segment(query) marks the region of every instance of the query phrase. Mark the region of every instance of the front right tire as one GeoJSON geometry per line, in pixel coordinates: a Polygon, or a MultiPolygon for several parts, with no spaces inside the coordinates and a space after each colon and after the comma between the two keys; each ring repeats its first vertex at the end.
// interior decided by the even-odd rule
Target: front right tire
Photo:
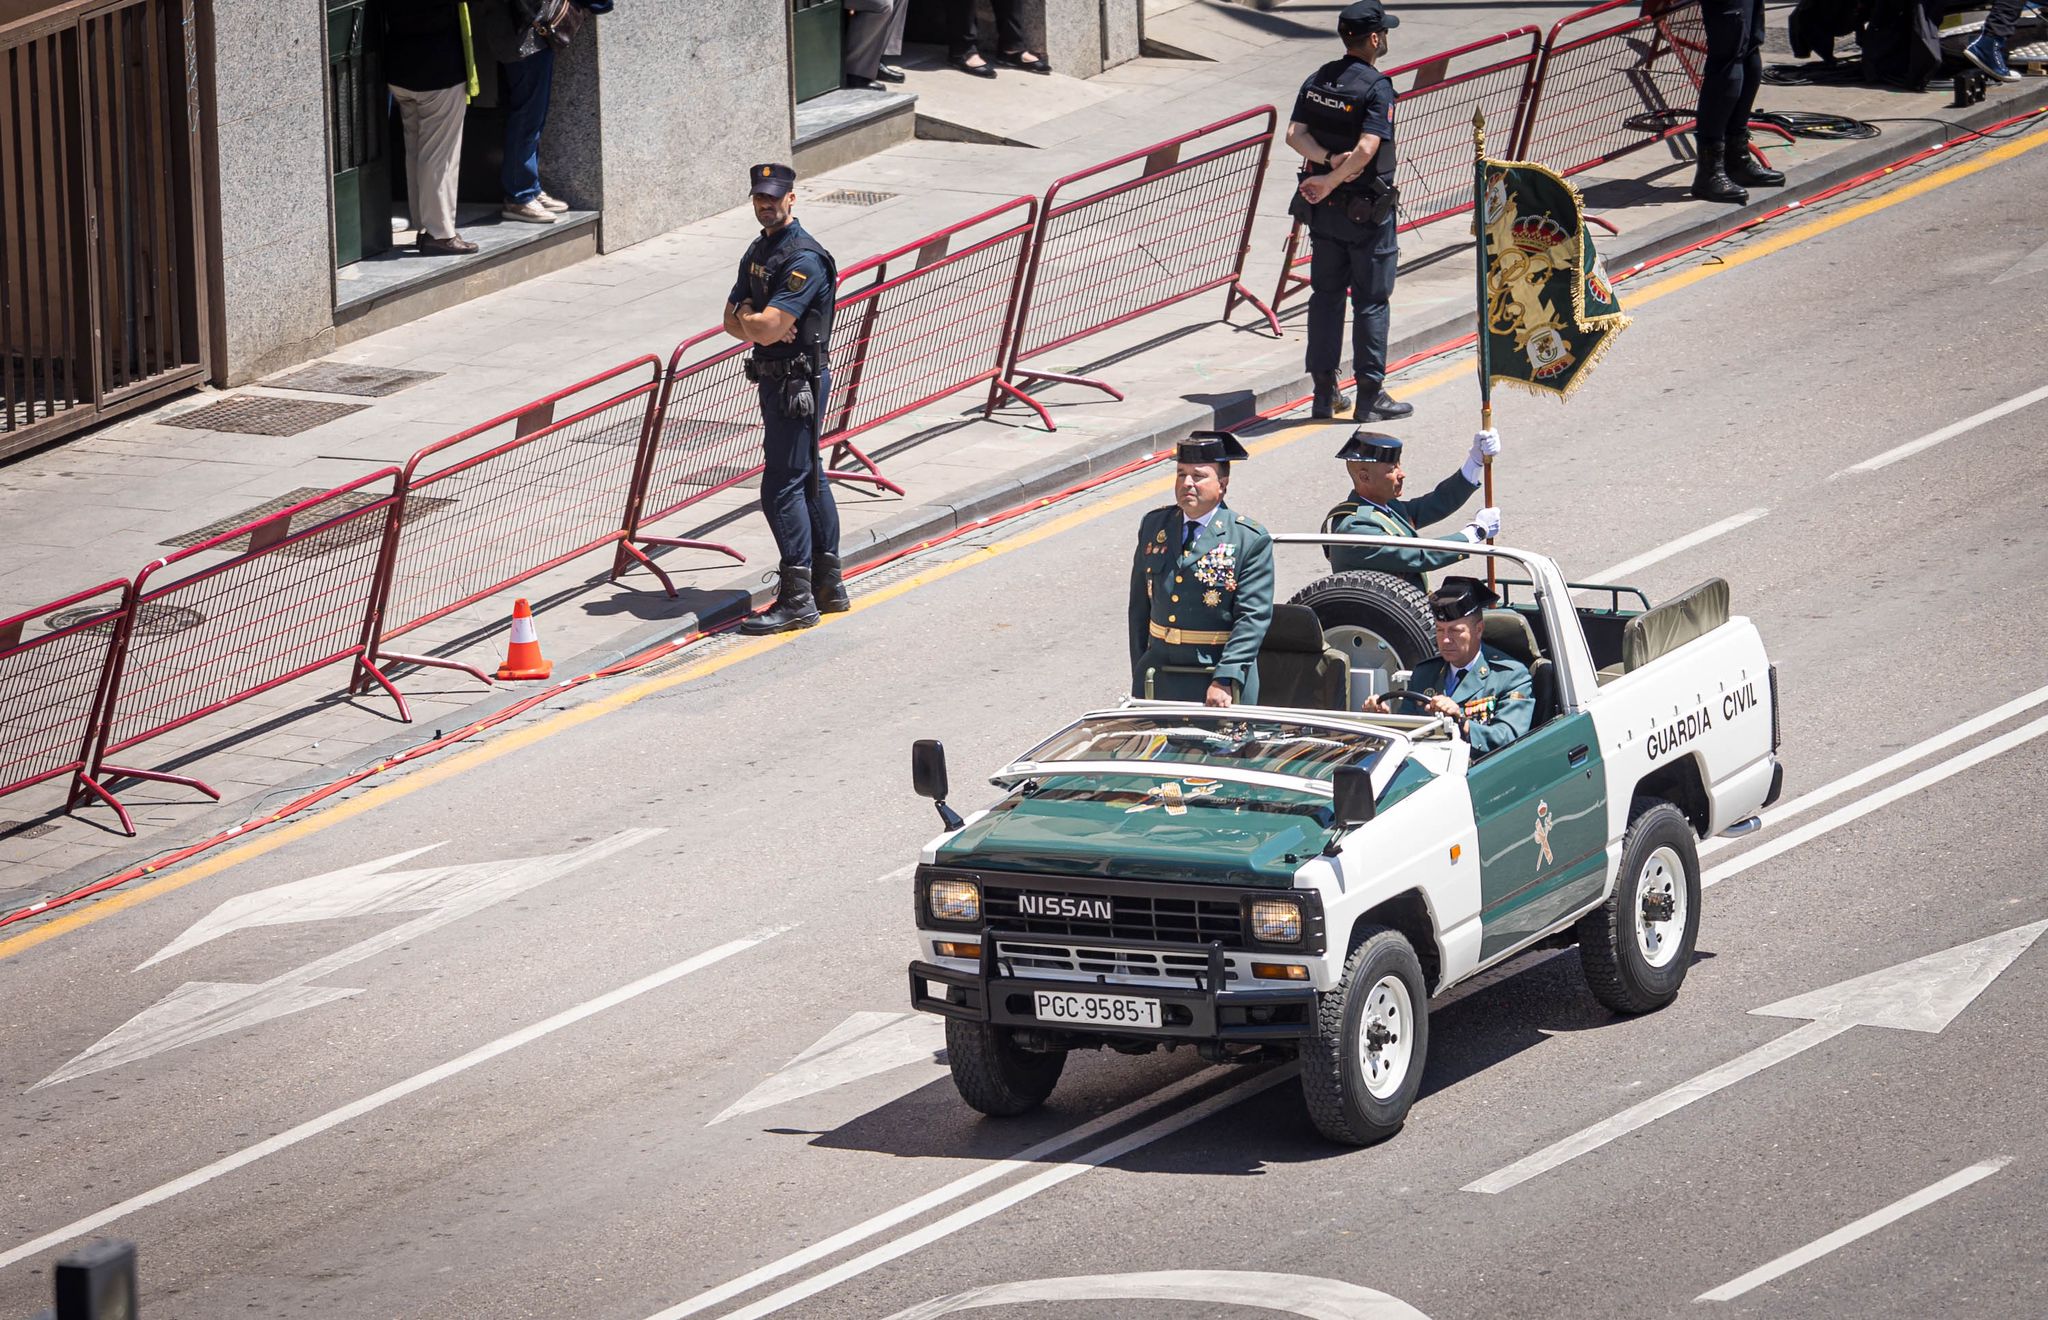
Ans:
{"type": "Polygon", "coordinates": [[[1054,1089],[1063,1071],[1066,1054],[1025,1051],[1015,1044],[1010,1029],[949,1017],[945,1025],[949,1067],[956,1089],[969,1106],[988,1116],[1014,1117],[1038,1108],[1054,1089]]]}
{"type": "Polygon", "coordinates": [[[1614,891],[1607,902],[1581,918],[1577,932],[1585,978],[1596,999],[1616,1013],[1635,1015],[1660,1009],[1676,998],[1692,960],[1700,922],[1700,879],[1695,836],[1690,821],[1676,805],[1657,799],[1640,799],[1633,804],[1614,891]]]}
{"type": "Polygon", "coordinates": [[[1340,985],[1320,997],[1317,1034],[1303,1043],[1300,1060],[1303,1093],[1312,1122],[1327,1139],[1350,1145],[1370,1145],[1394,1135],[1401,1128],[1420,1087],[1428,1048],[1427,989],[1420,961],[1406,937],[1394,928],[1370,927],[1347,961],[1340,985]]]}

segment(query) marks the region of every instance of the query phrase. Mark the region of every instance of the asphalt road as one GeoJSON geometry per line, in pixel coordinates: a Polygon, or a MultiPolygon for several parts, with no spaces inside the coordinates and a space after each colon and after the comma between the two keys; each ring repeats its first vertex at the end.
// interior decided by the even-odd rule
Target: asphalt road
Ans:
{"type": "MultiPolygon", "coordinates": [[[[1648,1018],[1617,1020],[1589,998],[1572,952],[1536,961],[1436,1009],[1423,1099],[1396,1140],[1361,1152],[1320,1142],[1284,1072],[1209,1068],[1188,1056],[1075,1056],[1050,1106],[1023,1121],[981,1121],[952,1093],[931,1021],[905,1015],[910,863],[937,822],[906,782],[910,739],[944,737],[963,806],[983,773],[1124,684],[1123,596],[1133,527],[1165,489],[1154,473],[957,543],[883,574],[849,616],[770,647],[721,645],[600,691],[500,733],[462,774],[418,774],[371,811],[345,806],[286,845],[0,961],[1,1317],[32,1314],[64,1247],[103,1232],[139,1241],[151,1317],[888,1316],[972,1289],[999,1315],[1226,1317],[1289,1304],[1328,1316],[2020,1316],[2048,1311],[2048,1055],[2036,1023],[2048,989],[2048,947],[2022,951],[1938,1032],[1857,1025],[1503,1191],[1465,1190],[1562,1139],[1807,1026],[1751,1010],[2048,919],[2040,787],[2048,778],[2047,624],[2034,603],[2048,566],[2043,401],[1865,471],[1853,467],[2047,385],[2038,350],[2048,150],[2036,150],[1752,260],[1756,238],[1628,293],[1639,320],[1571,403],[1502,397],[1504,541],[1552,553],[1575,579],[1648,557],[1624,576],[1656,598],[1717,574],[1761,627],[1781,672],[1789,801],[1873,765],[1881,772],[1711,854],[1700,957],[1677,1004],[1648,1018]],[[1927,1188],[1899,1217],[1722,1301],[1694,1300],[1927,1188]]],[[[1343,490],[1338,429],[1285,420],[1261,430],[1231,501],[1276,528],[1310,528],[1343,490]]],[[[1431,483],[1461,459],[1475,410],[1469,373],[1416,394],[1414,482],[1431,483]]],[[[1282,552],[1283,592],[1313,577],[1312,551],[1282,552]]]]}

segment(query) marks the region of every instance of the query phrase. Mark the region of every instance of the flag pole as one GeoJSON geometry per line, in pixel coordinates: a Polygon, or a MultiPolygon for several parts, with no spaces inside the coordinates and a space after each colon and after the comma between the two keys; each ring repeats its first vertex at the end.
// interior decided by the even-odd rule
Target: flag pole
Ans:
{"type": "MultiPolygon", "coordinates": [[[[1488,231],[1485,210],[1486,179],[1485,124],[1483,109],[1475,108],[1473,119],[1474,145],[1474,222],[1477,281],[1477,359],[1481,405],[1481,430],[1493,429],[1493,413],[1490,396],[1491,378],[1490,358],[1489,305],[1487,285],[1488,263],[1488,231]]],[[[1494,506],[1493,461],[1491,454],[1483,457],[1484,503],[1488,508],[1494,506]]],[[[1493,588],[1497,581],[1494,557],[1488,556],[1488,585],[1493,588]]]]}

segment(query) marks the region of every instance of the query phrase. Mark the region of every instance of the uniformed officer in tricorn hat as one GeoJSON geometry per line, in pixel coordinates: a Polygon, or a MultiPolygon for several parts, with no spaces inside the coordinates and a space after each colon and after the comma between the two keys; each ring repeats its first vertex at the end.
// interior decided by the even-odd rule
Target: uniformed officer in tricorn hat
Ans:
{"type": "MultiPolygon", "coordinates": [[[[1420,695],[1420,702],[1429,713],[1453,718],[1476,756],[1493,752],[1529,732],[1534,714],[1533,681],[1529,671],[1514,659],[1482,642],[1485,610],[1499,603],[1499,596],[1481,580],[1456,575],[1447,579],[1430,597],[1439,654],[1417,665],[1406,682],[1407,691],[1420,695]]],[[[1365,711],[1384,712],[1389,709],[1389,698],[1375,695],[1363,703],[1365,711]]],[[[1417,698],[1394,697],[1393,701],[1414,704],[1417,698]]]]}
{"type": "Polygon", "coordinates": [[[1314,384],[1312,416],[1328,419],[1344,411],[1350,403],[1338,390],[1347,291],[1353,318],[1353,361],[1357,390],[1356,420],[1395,420],[1412,414],[1413,405],[1394,400],[1383,391],[1391,299],[1398,261],[1395,172],[1393,83],[1376,66],[1386,58],[1389,31],[1400,23],[1378,0],[1355,0],[1340,12],[1337,31],[1347,54],[1322,66],[1304,82],[1290,118],[1285,140],[1305,160],[1290,214],[1307,226],[1311,237],[1310,296],[1307,329],[1306,367],[1314,384]]]}
{"type": "Polygon", "coordinates": [[[831,254],[793,218],[795,171],[787,164],[767,163],[749,167],[752,207],[763,230],[744,255],[724,316],[725,332],[756,345],[746,365],[748,378],[757,382],[764,429],[764,460],[761,501],[779,552],[779,585],[774,605],[740,625],[744,633],[772,633],[813,626],[822,613],[844,612],[849,606],[839,558],[839,519],[828,481],[822,480],[818,429],[830,391],[829,351],[838,272],[831,254]]]}
{"type": "MultiPolygon", "coordinates": [[[[1361,429],[1354,432],[1336,456],[1345,461],[1353,492],[1329,511],[1322,528],[1323,532],[1414,538],[1421,529],[1453,515],[1481,485],[1485,461],[1501,451],[1497,430],[1477,432],[1464,464],[1427,495],[1409,501],[1398,498],[1405,484],[1402,441],[1393,436],[1361,429]]],[[[1388,573],[1426,591],[1426,573],[1464,558],[1455,552],[1374,547],[1326,547],[1326,554],[1336,571],[1373,570],[1388,573]]],[[[1460,530],[1437,539],[1480,543],[1499,534],[1500,510],[1487,506],[1460,530]]]]}
{"type": "Polygon", "coordinates": [[[1202,702],[1215,707],[1256,703],[1258,692],[1257,657],[1273,614],[1274,572],[1271,539],[1263,527],[1224,504],[1232,462],[1249,458],[1243,446],[1228,432],[1197,431],[1176,447],[1175,504],[1150,511],[1142,520],[1131,577],[1128,617],[1134,696],[1202,702]]]}

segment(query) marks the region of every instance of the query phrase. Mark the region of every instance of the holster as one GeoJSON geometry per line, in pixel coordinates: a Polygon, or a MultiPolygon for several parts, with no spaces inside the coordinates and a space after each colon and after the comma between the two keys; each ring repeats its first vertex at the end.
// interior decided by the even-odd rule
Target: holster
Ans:
{"type": "Polygon", "coordinates": [[[1350,194],[1344,198],[1347,218],[1357,225],[1382,225],[1398,209],[1399,189],[1384,175],[1373,173],[1358,181],[1364,192],[1350,194]]]}

